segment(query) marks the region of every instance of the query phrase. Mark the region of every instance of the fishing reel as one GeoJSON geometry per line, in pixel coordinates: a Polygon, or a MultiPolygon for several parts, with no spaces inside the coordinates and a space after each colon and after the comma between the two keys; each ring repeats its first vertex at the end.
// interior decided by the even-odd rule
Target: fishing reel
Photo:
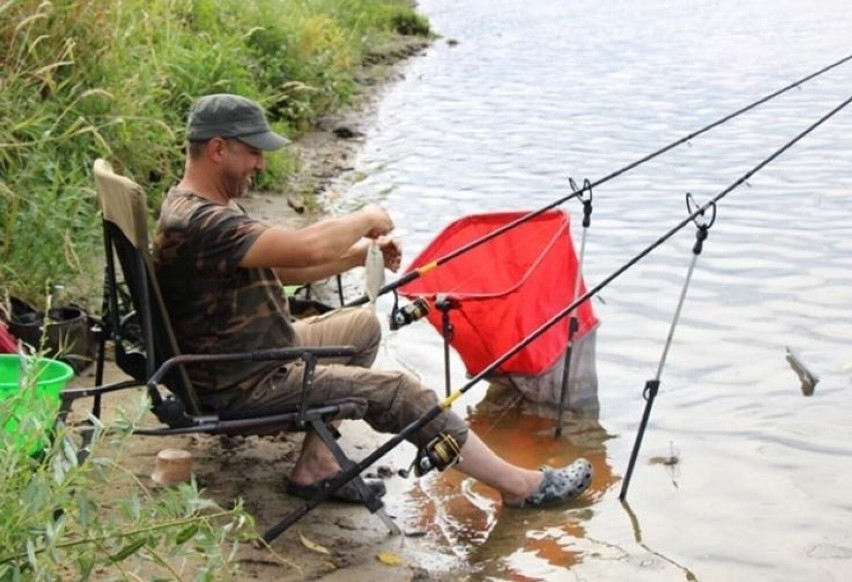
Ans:
{"type": "Polygon", "coordinates": [[[427,315],[430,309],[428,301],[423,297],[419,297],[412,302],[402,307],[398,307],[398,297],[395,292],[394,297],[394,304],[389,317],[389,326],[390,330],[397,330],[402,327],[420,319],[427,315]]]}
{"type": "Polygon", "coordinates": [[[401,476],[407,478],[412,470],[418,478],[434,468],[442,471],[458,462],[461,446],[456,438],[449,434],[441,433],[423,447],[419,448],[411,465],[408,469],[402,469],[397,472],[401,476]]]}

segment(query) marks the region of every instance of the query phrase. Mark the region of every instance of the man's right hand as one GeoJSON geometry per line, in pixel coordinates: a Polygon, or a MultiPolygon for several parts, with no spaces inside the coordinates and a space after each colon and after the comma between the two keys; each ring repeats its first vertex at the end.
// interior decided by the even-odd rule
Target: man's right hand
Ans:
{"type": "Polygon", "coordinates": [[[392,220],[388,213],[380,206],[370,205],[363,208],[361,211],[367,219],[369,227],[364,236],[374,239],[389,233],[395,228],[392,220]]]}

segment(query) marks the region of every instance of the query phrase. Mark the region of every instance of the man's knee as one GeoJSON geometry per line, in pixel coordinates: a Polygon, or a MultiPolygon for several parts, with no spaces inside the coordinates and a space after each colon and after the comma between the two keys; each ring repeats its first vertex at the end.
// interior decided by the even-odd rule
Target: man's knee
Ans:
{"type": "Polygon", "coordinates": [[[369,368],[373,363],[377,355],[382,333],[380,322],[374,313],[366,309],[353,309],[350,316],[349,328],[357,331],[352,334],[354,338],[352,342],[358,352],[350,364],[369,368]]]}
{"type": "MultiPolygon", "coordinates": [[[[390,417],[396,419],[397,425],[392,432],[399,431],[424,415],[438,405],[438,396],[434,391],[425,387],[411,374],[404,372],[399,372],[397,388],[394,392],[392,401],[387,412],[390,417]]],[[[466,440],[468,433],[468,427],[463,419],[450,410],[442,410],[436,417],[415,433],[407,436],[407,440],[418,446],[423,446],[440,434],[450,434],[462,446],[466,440]]]]}
{"type": "Polygon", "coordinates": [[[378,346],[382,335],[382,328],[378,317],[368,309],[358,309],[360,321],[358,325],[362,330],[362,334],[366,341],[366,346],[378,346]]]}
{"type": "Polygon", "coordinates": [[[355,349],[356,354],[334,362],[352,366],[370,368],[376,357],[381,338],[381,326],[378,319],[370,310],[359,308],[343,308],[297,323],[295,327],[300,344],[308,346],[317,345],[352,345],[355,349]]]}

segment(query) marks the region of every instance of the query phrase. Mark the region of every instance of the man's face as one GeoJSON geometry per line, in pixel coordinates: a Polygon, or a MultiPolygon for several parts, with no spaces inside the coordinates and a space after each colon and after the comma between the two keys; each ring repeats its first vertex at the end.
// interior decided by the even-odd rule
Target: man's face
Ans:
{"type": "Polygon", "coordinates": [[[223,188],[229,198],[240,198],[247,193],[251,185],[252,175],[256,172],[262,171],[265,165],[264,156],[262,151],[236,139],[224,139],[223,144],[224,149],[223,154],[222,174],[223,188]]]}

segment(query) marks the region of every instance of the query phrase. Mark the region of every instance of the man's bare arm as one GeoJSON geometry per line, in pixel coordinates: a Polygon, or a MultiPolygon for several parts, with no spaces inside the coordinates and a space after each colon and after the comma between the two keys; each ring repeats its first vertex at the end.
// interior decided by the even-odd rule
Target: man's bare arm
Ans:
{"type": "Polygon", "coordinates": [[[393,223],[385,211],[378,207],[370,206],[344,217],[327,219],[300,229],[290,229],[278,226],[270,227],[259,236],[240,262],[240,266],[247,268],[267,267],[279,269],[324,267],[333,263],[348,264],[354,259],[351,255],[352,247],[363,237],[375,238],[388,233],[393,227],[393,223]]]}
{"type": "MultiPolygon", "coordinates": [[[[321,280],[344,272],[364,264],[368,247],[371,241],[370,239],[362,239],[354,245],[339,259],[318,266],[298,268],[280,268],[276,269],[279,278],[283,284],[305,284],[321,280]]],[[[386,268],[394,272],[398,271],[401,263],[402,252],[399,242],[388,237],[379,237],[376,241],[384,255],[386,268]]]]}

